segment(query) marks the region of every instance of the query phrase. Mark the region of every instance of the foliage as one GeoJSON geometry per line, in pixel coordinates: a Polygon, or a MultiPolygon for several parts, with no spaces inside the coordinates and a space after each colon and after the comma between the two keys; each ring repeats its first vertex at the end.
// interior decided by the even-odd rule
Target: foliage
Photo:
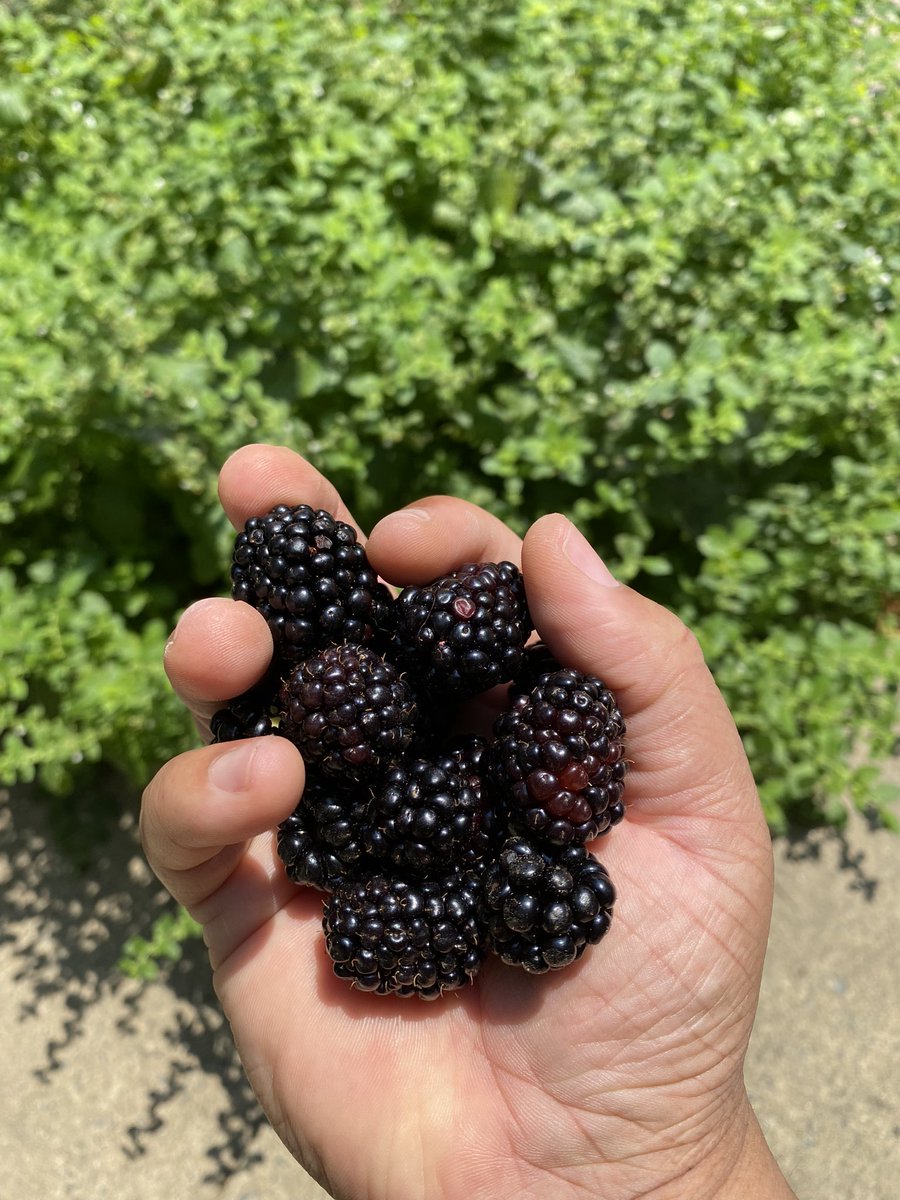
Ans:
{"type": "Polygon", "coordinates": [[[183,942],[201,934],[201,926],[182,908],[162,913],[154,922],[150,937],[146,939],[139,936],[133,936],[126,941],[118,965],[120,970],[128,977],[144,981],[156,980],[159,976],[162,962],[172,963],[181,959],[183,942]]]}
{"type": "Polygon", "coordinates": [[[894,79],[898,9],[843,0],[608,0],[446,0],[445,4],[270,0],[33,1],[0,8],[0,498],[3,779],[32,777],[57,790],[78,781],[77,762],[102,758],[140,778],[191,737],[157,665],[164,629],[193,597],[223,588],[229,535],[214,499],[217,466],[247,440],[293,444],[337,480],[363,524],[424,492],[450,491],[483,503],[519,528],[551,508],[573,515],[620,573],[692,622],[741,725],[773,828],[803,814],[838,821],[842,794],[888,809],[850,749],[862,744],[872,762],[891,749],[900,669],[900,555],[898,358],[896,176],[900,137],[894,79]]]}

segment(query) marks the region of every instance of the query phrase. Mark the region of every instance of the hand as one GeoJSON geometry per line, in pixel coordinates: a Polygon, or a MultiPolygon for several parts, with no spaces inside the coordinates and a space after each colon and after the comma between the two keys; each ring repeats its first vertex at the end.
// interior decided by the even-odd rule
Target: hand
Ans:
{"type": "MultiPolygon", "coordinates": [[[[742,1064],[755,1012],[770,914],[772,873],[770,841],[740,738],[692,635],[672,614],[614,580],[575,527],[557,514],[536,521],[522,543],[505,525],[471,504],[435,496],[381,520],[367,543],[373,566],[391,583],[425,582],[464,561],[521,561],[534,625],[560,661],[600,676],[615,691],[628,724],[627,819],[592,847],[615,881],[618,897],[611,932],[574,967],[536,979],[489,957],[474,985],[431,1004],[354,992],[331,974],[320,933],[321,895],[288,882],[275,851],[272,829],[292,811],[304,786],[302,757],[284,738],[264,738],[192,750],[166,763],[145,791],[141,825],[146,854],[160,879],[203,926],[217,989],[251,1082],[271,1122],[293,1154],[334,1196],[411,1200],[591,1196],[626,1198],[791,1197],[757,1126],[744,1090],[742,1064]]],[[[187,610],[165,652],[170,680],[205,732],[212,711],[260,678],[272,654],[264,619],[244,603],[210,598],[187,610]]],[[[234,454],[220,473],[220,498],[235,527],[278,502],[306,502],[353,521],[333,487],[305,461],[285,448],[248,446],[234,454]]]]}

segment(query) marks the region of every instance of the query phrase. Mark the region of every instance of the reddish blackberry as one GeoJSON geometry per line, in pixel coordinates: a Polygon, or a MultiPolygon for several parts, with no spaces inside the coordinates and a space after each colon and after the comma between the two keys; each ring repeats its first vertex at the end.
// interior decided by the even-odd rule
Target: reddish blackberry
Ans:
{"type": "Polygon", "coordinates": [[[496,720],[491,755],[492,775],[509,799],[511,827],[524,829],[542,840],[558,846],[584,842],[607,830],[624,816],[622,801],[626,766],[623,756],[624,722],[613,695],[600,680],[570,668],[544,674],[529,693],[512,694],[511,708],[496,720]]]}
{"type": "Polygon", "coordinates": [[[367,857],[369,793],[343,789],[327,778],[308,778],[302,799],[292,814],[279,825],[277,833],[277,848],[288,875],[295,883],[310,885],[330,892],[346,878],[357,875],[363,869],[374,869],[367,857]]]}
{"type": "Polygon", "coordinates": [[[367,879],[345,880],[325,902],[323,922],[327,949],[336,975],[364,991],[432,999],[468,984],[478,972],[484,953],[484,934],[478,918],[480,882],[475,872],[458,871],[442,880],[409,881],[380,874],[367,879]]]}
{"type": "Polygon", "coordinates": [[[292,507],[281,503],[264,516],[252,517],[235,540],[231,573],[233,598],[248,602],[262,613],[269,625],[277,649],[288,660],[297,661],[325,644],[345,642],[366,644],[390,630],[393,600],[389,591],[378,579],[352,526],[335,519],[329,512],[303,504],[292,507]]]}
{"type": "Polygon", "coordinates": [[[307,762],[318,765],[328,774],[358,781],[374,777],[381,768],[399,759],[411,743],[417,719],[417,707],[410,688],[390,663],[367,647],[353,645],[331,646],[298,664],[282,685],[280,696],[280,732],[296,744],[307,762]]]}
{"type": "Polygon", "coordinates": [[[460,862],[474,846],[482,825],[481,790],[450,755],[428,759],[420,758],[406,761],[389,769],[382,785],[375,792],[372,804],[372,820],[392,862],[417,874],[445,871],[460,862]]]}
{"type": "Polygon", "coordinates": [[[527,638],[532,628],[521,573],[512,563],[504,562],[465,565],[428,585],[406,587],[395,602],[400,653],[424,682],[428,691],[437,695],[470,696],[512,679],[519,665],[527,638]]]}
{"type": "Polygon", "coordinates": [[[509,838],[484,875],[484,915],[490,947],[506,963],[520,966],[533,975],[562,968],[579,959],[588,945],[598,943],[609,929],[616,892],[604,867],[582,846],[541,849],[525,839],[509,838]]]}

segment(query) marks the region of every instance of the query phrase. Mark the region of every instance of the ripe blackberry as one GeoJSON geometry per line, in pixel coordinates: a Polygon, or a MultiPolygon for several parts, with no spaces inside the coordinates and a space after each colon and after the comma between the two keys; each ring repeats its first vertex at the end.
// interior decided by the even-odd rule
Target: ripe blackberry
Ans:
{"type": "Polygon", "coordinates": [[[473,850],[482,825],[481,790],[451,756],[407,760],[389,769],[381,786],[375,791],[372,803],[372,821],[392,863],[417,874],[445,871],[463,860],[469,851],[473,850]]]}
{"type": "Polygon", "coordinates": [[[443,754],[452,760],[467,777],[472,786],[479,786],[483,781],[487,766],[488,741],[475,734],[460,734],[450,739],[443,747],[443,754]]]}
{"type": "Polygon", "coordinates": [[[457,571],[424,586],[409,586],[402,591],[395,604],[400,652],[412,669],[422,678],[428,691],[440,696],[470,696],[512,679],[519,665],[527,638],[532,628],[521,573],[512,563],[465,564],[457,571]]]}
{"type": "Polygon", "coordinates": [[[478,918],[480,882],[475,872],[458,871],[442,880],[410,881],[381,874],[359,880],[345,880],[326,901],[323,918],[326,946],[335,974],[363,991],[431,999],[469,984],[478,971],[484,954],[484,934],[478,918]]]}
{"type": "Polygon", "coordinates": [[[366,644],[390,630],[393,600],[387,588],[379,582],[353,527],[334,518],[329,512],[303,504],[292,507],[281,503],[264,516],[251,517],[235,540],[231,573],[233,598],[248,602],[262,613],[269,625],[277,649],[287,660],[298,661],[323,645],[345,642],[366,644]]]}
{"type": "Polygon", "coordinates": [[[455,764],[477,796],[478,816],[473,837],[463,855],[463,861],[468,865],[477,864],[496,850],[506,831],[506,807],[493,784],[489,771],[489,747],[486,740],[474,734],[461,734],[449,740],[443,750],[444,757],[455,764]]]}
{"type": "Polygon", "coordinates": [[[272,734],[273,730],[271,716],[273,693],[271,689],[256,686],[229,701],[226,706],[216,712],[210,720],[211,740],[213,744],[272,734]]]}
{"type": "Polygon", "coordinates": [[[362,869],[372,871],[373,865],[368,858],[368,813],[370,797],[368,791],[351,791],[340,787],[326,777],[310,777],[307,781],[302,798],[292,814],[277,827],[277,850],[289,877],[296,883],[331,891],[347,878],[358,875],[362,869]]]}
{"type": "Polygon", "coordinates": [[[374,777],[380,769],[400,758],[412,742],[417,718],[417,707],[411,689],[392,664],[369,648],[356,645],[330,646],[295,666],[280,689],[280,732],[296,744],[307,762],[318,765],[330,775],[358,781],[374,777]]]}
{"type": "Polygon", "coordinates": [[[544,643],[540,641],[526,647],[518,670],[513,680],[513,694],[524,692],[530,692],[538,683],[542,675],[559,670],[562,666],[544,643]]]}
{"type": "Polygon", "coordinates": [[[510,838],[505,842],[496,860],[487,869],[484,882],[484,914],[490,948],[505,962],[535,974],[562,968],[579,959],[588,945],[598,943],[609,929],[616,892],[604,867],[582,846],[542,849],[525,839],[510,838]]]}
{"type": "Polygon", "coordinates": [[[557,845],[581,844],[607,830],[624,816],[622,798],[626,765],[623,757],[625,725],[613,695],[598,678],[570,669],[563,669],[542,675],[529,693],[512,694],[510,708],[495,721],[491,758],[492,776],[509,799],[511,827],[528,831],[541,840],[557,845]]]}
{"type": "Polygon", "coordinates": [[[271,734],[273,731],[271,719],[266,712],[250,712],[245,715],[235,707],[234,702],[230,702],[228,706],[216,712],[210,720],[211,745],[271,734]]]}

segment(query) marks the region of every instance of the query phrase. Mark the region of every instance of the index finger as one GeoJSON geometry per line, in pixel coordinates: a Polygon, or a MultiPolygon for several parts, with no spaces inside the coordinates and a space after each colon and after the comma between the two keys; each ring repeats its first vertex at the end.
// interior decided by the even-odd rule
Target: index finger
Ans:
{"type": "Polygon", "coordinates": [[[278,504],[308,504],[312,507],[324,509],[340,520],[352,525],[362,538],[362,533],[334,485],[304,458],[288,447],[260,443],[243,446],[233,453],[222,466],[219,477],[219,497],[227,515],[236,529],[240,530],[249,518],[267,513],[278,504]]]}
{"type": "Polygon", "coordinates": [[[373,567],[385,578],[398,585],[427,583],[467,562],[509,561],[518,566],[521,562],[522,541],[503,521],[473,503],[447,495],[438,495],[424,498],[383,518],[373,529],[366,549],[373,567]]]}

